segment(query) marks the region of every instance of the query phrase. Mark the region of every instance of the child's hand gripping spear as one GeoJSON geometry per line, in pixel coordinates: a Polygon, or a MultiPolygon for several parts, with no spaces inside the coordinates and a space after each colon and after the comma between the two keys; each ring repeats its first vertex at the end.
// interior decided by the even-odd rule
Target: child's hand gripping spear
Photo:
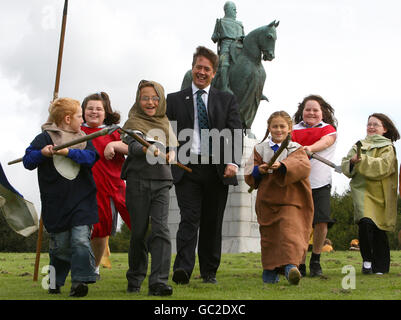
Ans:
{"type": "MultiPolygon", "coordinates": [[[[54,151],[58,151],[62,149],[70,147],[83,142],[91,140],[100,136],[111,134],[115,131],[119,129],[120,129],[120,127],[116,125],[111,125],[101,130],[88,135],[83,136],[79,138],[63,144],[55,146],[51,149],[54,151]]],[[[9,165],[21,162],[23,158],[19,158],[8,162],[8,166],[9,165]]]]}
{"type": "Polygon", "coordinates": [[[357,148],[356,154],[350,159],[352,164],[355,164],[361,161],[362,158],[361,157],[362,152],[361,151],[362,143],[359,139],[355,144],[357,148]]]}
{"type": "MultiPolygon", "coordinates": [[[[278,158],[285,148],[287,148],[288,145],[291,139],[291,135],[289,133],[286,138],[282,142],[280,146],[274,154],[273,156],[267,164],[266,167],[266,169],[271,168],[278,158]]],[[[251,187],[248,189],[248,193],[250,193],[255,189],[251,187]]]]}
{"type": "Polygon", "coordinates": [[[153,153],[155,156],[159,156],[166,160],[167,163],[175,165],[186,171],[191,173],[192,169],[189,168],[182,164],[178,162],[174,162],[174,158],[171,153],[168,153],[167,155],[163,153],[152,144],[151,144],[141,137],[133,132],[133,130],[120,128],[120,132],[124,132],[125,133],[136,140],[137,141],[144,146],[144,149],[143,149],[145,153],[149,151],[153,153]]]}

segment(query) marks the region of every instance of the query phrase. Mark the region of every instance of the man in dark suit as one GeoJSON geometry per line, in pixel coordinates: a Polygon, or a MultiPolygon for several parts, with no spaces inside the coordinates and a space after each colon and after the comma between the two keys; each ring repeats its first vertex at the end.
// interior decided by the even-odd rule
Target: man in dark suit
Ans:
{"type": "Polygon", "coordinates": [[[177,254],[173,269],[173,281],[179,284],[188,284],[195,264],[195,250],[198,243],[198,253],[201,277],[205,283],[217,283],[216,274],[221,258],[222,229],[223,217],[228,195],[228,185],[238,185],[236,174],[241,161],[242,149],[242,127],[236,97],[229,93],[220,91],[210,86],[218,68],[218,57],[212,50],[199,46],[194,54],[192,66],[192,86],[167,96],[167,115],[172,124],[176,128],[179,145],[177,155],[177,160],[188,165],[192,170],[191,174],[173,166],[172,171],[181,218],[177,235],[177,254]]]}

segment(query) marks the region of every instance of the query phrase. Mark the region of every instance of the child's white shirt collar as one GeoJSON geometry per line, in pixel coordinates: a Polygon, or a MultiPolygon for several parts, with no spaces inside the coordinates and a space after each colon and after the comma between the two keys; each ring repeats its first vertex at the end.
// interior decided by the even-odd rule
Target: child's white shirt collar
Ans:
{"type": "Polygon", "coordinates": [[[269,146],[272,147],[275,145],[278,145],[280,148],[281,144],[282,143],[276,143],[272,141],[271,137],[269,137],[269,141],[267,142],[269,142],[269,146]]]}

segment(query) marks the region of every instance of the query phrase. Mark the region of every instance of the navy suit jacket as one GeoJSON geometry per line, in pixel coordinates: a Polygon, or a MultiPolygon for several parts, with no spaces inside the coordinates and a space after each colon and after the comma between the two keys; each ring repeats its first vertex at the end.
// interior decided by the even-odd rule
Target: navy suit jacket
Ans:
{"type": "MultiPolygon", "coordinates": [[[[234,163],[240,166],[241,159],[235,159],[234,155],[238,153],[242,155],[242,134],[239,138],[234,139],[234,129],[242,129],[239,111],[239,107],[235,96],[229,93],[221,91],[211,87],[209,93],[207,106],[209,122],[209,129],[216,129],[220,132],[224,129],[231,131],[231,139],[226,139],[222,134],[220,140],[220,161],[216,166],[217,172],[223,183],[229,185],[238,185],[236,175],[232,178],[223,178],[225,167],[227,163],[234,163]],[[224,158],[224,150],[231,150],[233,158],[228,160],[224,158]]],[[[189,87],[178,92],[172,93],[167,95],[167,109],[166,114],[171,122],[176,121],[177,138],[179,138],[179,133],[184,129],[194,129],[194,104],[193,100],[192,87],[189,87]]],[[[172,172],[175,183],[179,182],[184,174],[184,170],[172,165],[172,172]]],[[[186,140],[182,141],[179,140],[179,146],[177,152],[178,155],[182,146],[187,143],[190,138],[186,136],[186,140]]],[[[172,124],[174,129],[176,124],[172,124]]],[[[181,162],[179,158],[177,160],[181,162]]]]}

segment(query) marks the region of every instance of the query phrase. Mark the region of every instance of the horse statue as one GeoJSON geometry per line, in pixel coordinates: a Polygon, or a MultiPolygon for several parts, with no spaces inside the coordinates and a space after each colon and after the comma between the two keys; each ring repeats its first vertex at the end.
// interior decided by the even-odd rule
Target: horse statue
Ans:
{"type": "MultiPolygon", "coordinates": [[[[229,87],[238,100],[240,113],[243,129],[250,129],[256,115],[259,104],[262,99],[268,101],[267,97],[263,95],[263,89],[266,77],[266,73],[261,61],[272,61],[275,56],[275,43],[277,38],[276,29],[280,22],[273,21],[268,25],[260,27],[247,34],[244,38],[242,43],[238,41],[231,43],[230,52],[231,61],[228,74],[229,76],[229,87]]],[[[192,81],[192,69],[185,74],[182,84],[181,89],[189,87],[192,81]]],[[[221,89],[219,73],[219,68],[213,80],[212,86],[221,89]]]]}

